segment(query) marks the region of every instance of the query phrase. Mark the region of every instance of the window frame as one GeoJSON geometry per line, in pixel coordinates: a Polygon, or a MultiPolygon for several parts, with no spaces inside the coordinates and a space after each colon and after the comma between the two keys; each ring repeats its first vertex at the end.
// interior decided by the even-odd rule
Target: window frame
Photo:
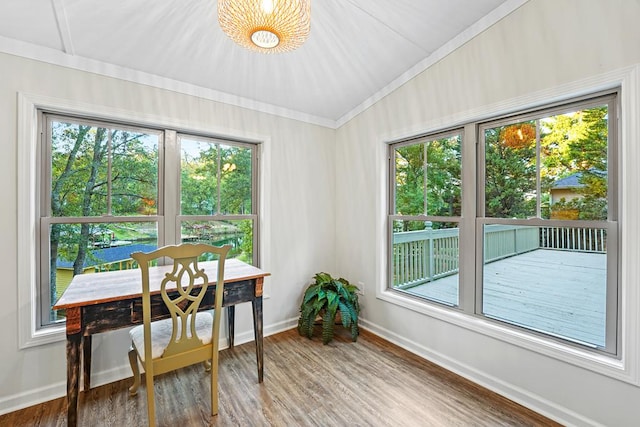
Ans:
{"type": "MultiPolygon", "coordinates": [[[[386,189],[387,195],[385,222],[385,280],[376,296],[429,314],[434,313],[446,318],[454,314],[461,323],[474,322],[474,329],[486,333],[489,326],[501,335],[503,331],[521,337],[530,342],[545,343],[556,350],[585,353],[590,358],[601,358],[612,359],[612,365],[620,366],[622,357],[622,341],[621,288],[620,230],[619,221],[621,185],[618,154],[621,144],[619,128],[620,122],[621,87],[616,85],[609,89],[577,96],[570,96],[563,100],[544,103],[533,108],[525,108],[506,114],[497,114],[479,119],[470,118],[461,122],[464,129],[462,149],[462,215],[459,219],[460,229],[459,242],[460,272],[458,287],[459,303],[456,308],[425,298],[403,295],[393,288],[393,267],[391,262],[393,242],[393,221],[399,219],[395,212],[395,172],[394,147],[408,145],[426,137],[430,139],[449,131],[436,131],[385,142],[387,153],[386,189]],[[606,226],[611,238],[608,244],[607,256],[606,349],[594,349],[569,340],[515,326],[482,314],[482,280],[483,226],[486,222],[526,225],[548,225],[550,220],[536,219],[511,220],[496,218],[482,218],[479,213],[484,213],[484,184],[485,174],[482,130],[486,127],[521,122],[525,118],[542,114],[550,115],[573,111],[578,107],[585,109],[591,106],[603,105],[602,99],[608,99],[609,113],[616,118],[608,120],[608,172],[609,180],[608,202],[610,209],[606,226]],[[475,145],[475,150],[470,150],[471,145],[475,145]],[[466,263],[473,265],[466,268],[466,263]]],[[[591,225],[604,226],[602,221],[567,221],[553,220],[556,224],[591,225]]],[[[423,220],[428,216],[409,217],[423,220]]]]}
{"type": "MultiPolygon", "coordinates": [[[[619,117],[620,89],[609,90],[575,98],[562,103],[555,103],[548,106],[527,111],[518,114],[499,117],[494,120],[486,120],[477,124],[478,146],[477,150],[476,209],[476,249],[475,264],[476,268],[475,297],[475,314],[499,323],[506,323],[506,327],[518,327],[483,314],[483,240],[484,226],[490,224],[518,225],[543,227],[547,226],[568,227],[603,228],[607,229],[606,277],[605,347],[601,349],[568,338],[556,337],[552,334],[521,327],[528,333],[535,334],[586,350],[609,355],[619,359],[621,355],[621,344],[619,327],[621,317],[618,309],[621,290],[619,278],[620,274],[619,245],[619,181],[618,155],[620,142],[618,129],[619,117]],[[485,192],[486,169],[484,129],[519,123],[596,107],[606,104],[608,108],[607,169],[607,220],[567,220],[535,218],[519,219],[488,217],[484,215],[486,207],[485,192]]],[[[541,194],[537,194],[537,212],[540,213],[540,202],[541,194]]],[[[537,173],[537,192],[540,192],[539,169],[537,173]]],[[[540,147],[536,147],[536,153],[539,163],[540,147]]]]}
{"type": "MultiPolygon", "coordinates": [[[[429,143],[433,141],[450,137],[458,136],[460,140],[461,169],[460,184],[461,195],[464,194],[462,175],[462,161],[464,157],[465,131],[463,127],[457,127],[437,132],[428,133],[390,143],[388,147],[388,160],[389,170],[388,191],[389,197],[387,211],[387,239],[388,244],[387,255],[387,282],[391,291],[396,292],[401,292],[393,287],[393,278],[394,274],[393,265],[393,227],[394,221],[410,221],[453,222],[458,223],[459,234],[463,231],[460,225],[463,219],[464,205],[464,195],[461,199],[461,214],[449,216],[429,215],[425,213],[417,215],[400,214],[396,213],[396,166],[395,157],[396,149],[413,145],[429,143]]],[[[427,301],[453,308],[459,308],[461,301],[460,294],[464,276],[461,271],[458,284],[458,305],[424,298],[427,301]]],[[[464,257],[459,249],[458,264],[462,265],[464,257]]],[[[423,190],[427,189],[429,183],[425,182],[423,190]]],[[[404,294],[410,296],[409,292],[404,294]]],[[[415,296],[418,300],[422,298],[415,296]]]]}
{"type": "MultiPolygon", "coordinates": [[[[158,229],[158,242],[164,241],[160,225],[164,218],[163,209],[165,195],[162,190],[164,179],[164,151],[163,146],[164,134],[162,130],[100,119],[81,117],[42,110],[38,110],[38,118],[41,131],[39,157],[42,167],[38,170],[40,183],[38,212],[39,220],[39,233],[36,244],[39,249],[38,260],[39,269],[38,282],[38,293],[37,297],[39,309],[36,318],[37,324],[39,329],[51,327],[65,322],[65,320],[45,322],[51,310],[51,293],[49,281],[50,269],[49,255],[50,251],[49,240],[49,227],[53,224],[98,224],[156,222],[158,229]],[[64,216],[56,217],[51,214],[51,142],[52,138],[51,129],[51,123],[57,120],[67,120],[75,124],[86,125],[94,127],[116,128],[120,130],[137,131],[156,135],[158,139],[158,156],[157,211],[155,215],[126,216],[117,216],[112,214],[110,200],[107,204],[107,212],[101,215],[89,216],[64,216]]],[[[110,160],[106,165],[110,169],[110,160]]]]}
{"type": "MultiPolygon", "coordinates": [[[[258,165],[262,161],[271,161],[271,138],[267,135],[236,131],[230,132],[228,128],[204,123],[193,122],[187,125],[182,121],[168,117],[123,110],[65,99],[17,92],[17,168],[18,172],[17,187],[17,231],[18,341],[20,350],[64,340],[65,328],[63,321],[40,328],[39,269],[42,249],[36,244],[40,239],[39,217],[41,205],[40,199],[42,188],[41,176],[38,170],[42,164],[42,141],[44,130],[39,115],[41,111],[60,116],[67,116],[93,122],[105,122],[117,126],[137,127],[154,130],[162,129],[165,133],[164,147],[166,151],[175,150],[175,135],[178,131],[193,135],[208,135],[225,141],[253,145],[255,149],[254,193],[261,195],[270,188],[271,173],[258,165]]],[[[270,245],[270,232],[254,233],[254,250],[253,263],[258,266],[270,263],[270,257],[265,255],[264,248],[270,245]],[[257,254],[263,254],[260,259],[257,254]]],[[[260,225],[268,221],[270,209],[268,198],[258,197],[259,205],[254,205],[256,230],[264,230],[260,225]]],[[[176,227],[159,216],[158,235],[176,227]]],[[[164,162],[165,182],[172,178],[171,162],[164,162]]],[[[265,298],[269,299],[270,281],[265,280],[265,298]]],[[[164,194],[163,183],[159,181],[158,194],[164,194]]],[[[148,222],[149,217],[145,216],[140,219],[148,222]]],[[[165,244],[159,238],[158,244],[165,244]]],[[[159,204],[158,213],[162,209],[159,204]]]]}
{"type": "MultiPolygon", "coordinates": [[[[175,227],[174,232],[177,240],[181,233],[181,228],[184,221],[193,221],[248,220],[252,221],[253,250],[252,257],[255,265],[260,258],[260,247],[259,243],[260,229],[258,210],[259,202],[259,173],[260,169],[259,162],[259,151],[254,143],[250,143],[241,141],[233,141],[216,137],[199,135],[186,132],[177,132],[176,136],[177,162],[178,169],[177,173],[178,181],[176,197],[177,197],[177,205],[174,206],[177,210],[173,223],[175,227]],[[181,157],[180,153],[181,149],[180,140],[182,136],[218,145],[231,145],[251,149],[251,155],[252,173],[251,184],[252,188],[251,195],[251,214],[226,214],[220,213],[220,188],[218,187],[217,194],[216,213],[212,215],[186,215],[181,212],[181,197],[182,193],[181,170],[181,157]]],[[[218,175],[218,185],[220,180],[218,175]]]]}

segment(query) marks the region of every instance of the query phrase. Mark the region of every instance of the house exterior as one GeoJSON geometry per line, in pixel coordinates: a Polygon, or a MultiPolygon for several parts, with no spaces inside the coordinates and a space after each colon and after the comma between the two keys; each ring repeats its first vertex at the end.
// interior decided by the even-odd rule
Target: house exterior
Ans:
{"type": "MultiPolygon", "coordinates": [[[[582,182],[583,172],[577,172],[565,177],[557,180],[550,188],[550,218],[561,220],[576,220],[580,218],[581,209],[589,210],[589,208],[579,208],[580,204],[570,203],[579,200],[584,197],[586,185],[582,182]]],[[[593,172],[593,174],[606,179],[606,172],[593,172]]]]}
{"type": "Polygon", "coordinates": [[[579,210],[574,208],[565,207],[559,208],[553,206],[560,202],[567,202],[581,198],[583,196],[579,193],[579,189],[584,187],[584,184],[580,183],[580,177],[583,175],[579,172],[558,180],[552,185],[550,192],[550,219],[567,220],[575,220],[579,218],[579,210]]]}
{"type": "MultiPolygon", "coordinates": [[[[83,274],[89,274],[98,272],[131,269],[136,267],[131,259],[130,254],[134,252],[148,252],[156,249],[157,245],[139,244],[110,247],[92,250],[85,259],[83,267],[83,274]]],[[[56,275],[56,296],[59,298],[72,280],[74,276],[73,271],[73,261],[65,260],[58,257],[56,275]]]]}
{"type": "Polygon", "coordinates": [[[580,183],[580,179],[582,174],[578,172],[564,178],[557,180],[552,186],[550,190],[550,205],[552,206],[563,199],[567,202],[578,198],[582,197],[578,190],[584,187],[584,184],[580,183]]]}

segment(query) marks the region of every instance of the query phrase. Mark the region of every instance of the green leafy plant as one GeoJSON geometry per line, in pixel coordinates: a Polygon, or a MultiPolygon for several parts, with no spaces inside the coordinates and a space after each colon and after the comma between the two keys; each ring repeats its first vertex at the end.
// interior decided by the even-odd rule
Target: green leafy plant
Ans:
{"type": "Polygon", "coordinates": [[[301,313],[298,323],[298,331],[301,336],[306,336],[311,339],[313,335],[316,319],[321,319],[322,327],[322,340],[325,345],[333,339],[337,313],[340,313],[342,327],[350,329],[352,341],[356,341],[359,333],[358,324],[358,317],[360,309],[357,292],[358,288],[342,278],[335,279],[326,273],[317,273],[315,277],[315,282],[309,285],[305,292],[300,308],[301,313]]]}

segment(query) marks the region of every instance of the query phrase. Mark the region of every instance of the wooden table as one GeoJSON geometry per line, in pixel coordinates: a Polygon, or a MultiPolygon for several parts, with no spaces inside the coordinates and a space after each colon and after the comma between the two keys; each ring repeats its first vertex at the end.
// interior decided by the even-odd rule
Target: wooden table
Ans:
{"type": "MultiPolygon", "coordinates": [[[[141,278],[139,269],[76,275],[64,293],[53,308],[57,310],[66,309],[68,426],[76,426],[81,358],[82,352],[83,366],[84,390],[90,390],[91,352],[91,338],[93,334],[109,331],[142,323],[142,293],[141,278]]],[[[263,323],[262,298],[264,277],[271,274],[235,259],[227,259],[225,266],[225,286],[222,306],[227,307],[229,331],[229,345],[233,348],[235,308],[236,303],[252,302],[255,340],[259,382],[263,382],[263,323]]],[[[165,272],[170,271],[170,266],[161,266],[150,269],[150,278],[152,297],[152,307],[160,305],[159,284],[165,272]]],[[[210,286],[206,295],[201,304],[201,309],[209,309],[213,307],[215,286],[210,286]]],[[[217,276],[217,261],[199,263],[211,279],[217,276]]],[[[165,311],[152,309],[152,320],[170,317],[165,311]]],[[[123,355],[129,350],[123,347],[123,355]]]]}

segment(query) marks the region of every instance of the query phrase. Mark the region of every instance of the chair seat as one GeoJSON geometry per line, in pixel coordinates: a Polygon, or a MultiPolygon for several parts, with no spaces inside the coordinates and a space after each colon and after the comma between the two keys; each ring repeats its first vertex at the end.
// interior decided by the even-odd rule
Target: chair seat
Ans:
{"type": "MultiPolygon", "coordinates": [[[[169,343],[172,332],[172,318],[151,322],[151,333],[152,359],[156,359],[161,357],[169,343]]],[[[212,335],[213,317],[212,312],[199,312],[196,316],[196,334],[204,345],[211,343],[212,335]]],[[[144,335],[144,325],[138,325],[130,330],[129,334],[133,344],[137,351],[142,362],[145,362],[144,335]]],[[[178,316],[178,331],[181,327],[181,320],[178,316]]],[[[186,323],[190,323],[190,315],[186,323]]],[[[188,329],[187,333],[190,337],[190,332],[188,329]]]]}

